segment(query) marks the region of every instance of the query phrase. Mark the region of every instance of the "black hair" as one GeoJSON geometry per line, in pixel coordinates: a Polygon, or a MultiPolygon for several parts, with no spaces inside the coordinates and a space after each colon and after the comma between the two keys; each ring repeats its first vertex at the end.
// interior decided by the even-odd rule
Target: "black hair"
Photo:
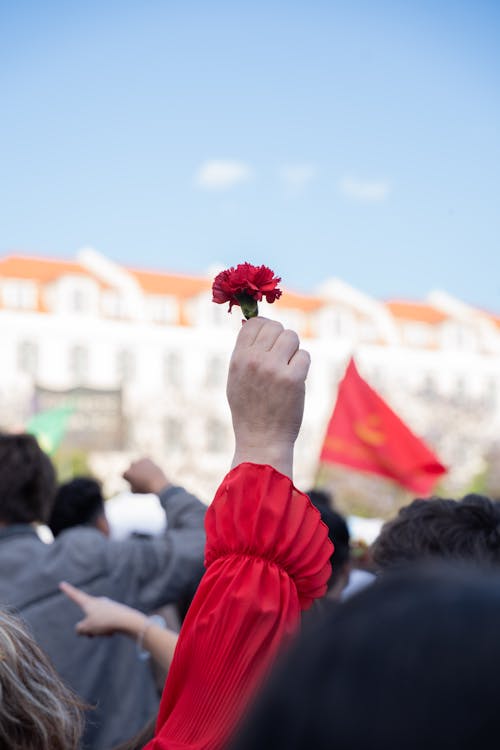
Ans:
{"type": "Polygon", "coordinates": [[[308,491],[307,494],[314,505],[319,506],[319,505],[334,508],[334,500],[333,496],[329,491],[322,489],[317,489],[313,488],[308,491]]]}
{"type": "Polygon", "coordinates": [[[434,498],[426,500],[418,499],[400,510],[397,517],[384,525],[372,548],[373,558],[379,569],[387,569],[430,558],[441,558],[449,560],[470,561],[479,564],[500,564],[500,505],[484,496],[470,493],[458,502],[452,499],[434,498]]]}
{"type": "Polygon", "coordinates": [[[46,522],[50,513],[56,487],[55,471],[49,458],[41,449],[33,436],[26,434],[0,434],[0,521],[7,524],[23,524],[37,521],[46,522]]]}
{"type": "Polygon", "coordinates": [[[331,508],[321,497],[324,493],[326,499],[329,497],[327,493],[312,491],[308,493],[311,500],[320,512],[322,520],[328,528],[328,535],[334,546],[334,550],[331,556],[330,560],[332,567],[332,573],[327,588],[331,588],[335,585],[345,566],[350,560],[350,536],[347,524],[343,516],[339,513],[331,508]]]}
{"type": "Polygon", "coordinates": [[[500,658],[500,580],[498,574],[481,570],[443,567],[436,564],[422,568],[418,566],[385,576],[342,604],[331,605],[325,617],[308,630],[273,676],[231,747],[236,750],[359,750],[366,748],[373,750],[444,750],[497,749],[500,730],[497,693],[500,658]]]}
{"type": "Polygon", "coordinates": [[[56,536],[64,530],[79,525],[94,524],[97,518],[104,513],[104,503],[100,483],[93,479],[84,477],[80,477],[63,484],[58,489],[49,523],[52,533],[56,536]]]}

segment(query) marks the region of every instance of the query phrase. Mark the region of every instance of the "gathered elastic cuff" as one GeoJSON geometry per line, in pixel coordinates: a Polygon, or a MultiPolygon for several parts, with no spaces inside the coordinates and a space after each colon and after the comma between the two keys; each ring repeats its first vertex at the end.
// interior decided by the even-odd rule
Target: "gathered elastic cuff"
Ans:
{"type": "Polygon", "coordinates": [[[278,565],[292,578],[297,588],[302,609],[308,608],[314,599],[324,594],[331,574],[330,558],[334,548],[328,537],[328,530],[308,496],[297,489],[289,478],[267,464],[242,463],[230,471],[223,480],[207,513],[205,524],[207,535],[207,542],[205,563],[207,568],[218,558],[230,555],[240,555],[256,557],[278,565]]]}

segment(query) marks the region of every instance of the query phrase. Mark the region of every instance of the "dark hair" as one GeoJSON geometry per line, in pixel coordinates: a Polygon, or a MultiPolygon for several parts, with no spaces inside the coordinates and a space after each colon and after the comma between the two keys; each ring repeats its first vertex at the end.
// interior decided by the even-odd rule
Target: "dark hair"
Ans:
{"type": "Polygon", "coordinates": [[[0,520],[6,524],[27,523],[38,521],[46,522],[50,513],[56,486],[55,471],[49,458],[40,448],[35,438],[27,434],[0,434],[0,520]]]}
{"type": "Polygon", "coordinates": [[[309,493],[310,499],[320,512],[322,520],[328,528],[329,533],[329,537],[334,546],[334,550],[331,556],[330,560],[332,567],[332,573],[328,583],[328,589],[334,586],[342,572],[345,565],[350,560],[350,536],[347,524],[343,516],[324,503],[312,498],[315,497],[314,493],[309,493]]]}
{"type": "Polygon", "coordinates": [[[500,505],[486,497],[474,494],[469,494],[459,501],[449,499],[433,498],[426,500],[418,499],[400,510],[397,517],[384,525],[379,536],[373,545],[373,558],[379,568],[387,568],[429,558],[442,558],[450,560],[467,560],[481,564],[500,564],[500,505]]]}
{"type": "Polygon", "coordinates": [[[64,530],[78,525],[93,524],[99,515],[104,514],[104,503],[100,484],[95,479],[80,477],[63,484],[58,489],[49,522],[52,533],[56,536],[64,530]]]}
{"type": "Polygon", "coordinates": [[[333,508],[334,502],[333,495],[329,491],[321,489],[315,489],[313,488],[307,492],[307,494],[314,505],[318,506],[320,505],[328,507],[333,508]]]}
{"type": "Polygon", "coordinates": [[[435,564],[425,569],[414,568],[388,575],[345,602],[331,607],[325,617],[304,635],[274,675],[232,746],[232,750],[347,750],[362,748],[393,750],[464,750],[497,748],[500,729],[500,713],[498,709],[498,666],[500,662],[500,578],[490,572],[444,568],[435,564]]]}

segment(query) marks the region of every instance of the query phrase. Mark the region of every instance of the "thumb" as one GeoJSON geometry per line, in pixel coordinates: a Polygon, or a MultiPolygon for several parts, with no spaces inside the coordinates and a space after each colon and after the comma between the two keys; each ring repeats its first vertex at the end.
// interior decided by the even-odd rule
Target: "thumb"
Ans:
{"type": "Polygon", "coordinates": [[[75,627],[76,632],[80,635],[85,635],[89,637],[93,637],[94,633],[89,623],[89,618],[86,617],[77,623],[75,627]]]}

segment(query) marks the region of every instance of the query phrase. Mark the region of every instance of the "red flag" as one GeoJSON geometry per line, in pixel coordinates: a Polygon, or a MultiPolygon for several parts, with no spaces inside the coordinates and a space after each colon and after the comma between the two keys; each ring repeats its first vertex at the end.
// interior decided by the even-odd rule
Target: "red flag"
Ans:
{"type": "Polygon", "coordinates": [[[357,469],[390,478],[409,490],[424,496],[430,494],[436,482],[447,471],[437,457],[402,421],[380,396],[359,374],[352,357],[339,387],[336,404],[328,426],[320,457],[321,462],[342,464],[357,469]]]}

